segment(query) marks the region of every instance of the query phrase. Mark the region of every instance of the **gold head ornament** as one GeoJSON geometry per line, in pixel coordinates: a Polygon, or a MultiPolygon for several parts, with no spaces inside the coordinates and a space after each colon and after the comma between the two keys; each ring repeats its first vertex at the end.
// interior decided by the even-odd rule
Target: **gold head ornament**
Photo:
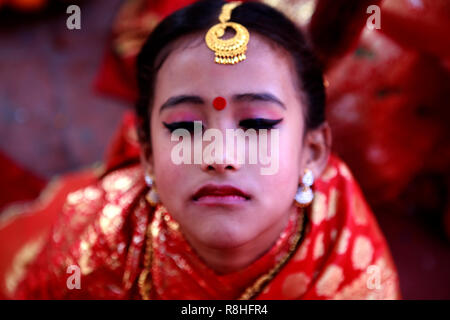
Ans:
{"type": "Polygon", "coordinates": [[[211,50],[215,52],[215,62],[221,64],[235,64],[246,59],[246,55],[247,45],[249,41],[249,33],[247,29],[240,24],[234,22],[230,22],[231,14],[232,10],[241,4],[241,1],[233,1],[223,5],[221,13],[219,16],[219,23],[211,27],[206,34],[205,39],[207,45],[211,50]],[[226,28],[231,28],[235,31],[235,35],[229,39],[221,39],[225,34],[226,28]]]}

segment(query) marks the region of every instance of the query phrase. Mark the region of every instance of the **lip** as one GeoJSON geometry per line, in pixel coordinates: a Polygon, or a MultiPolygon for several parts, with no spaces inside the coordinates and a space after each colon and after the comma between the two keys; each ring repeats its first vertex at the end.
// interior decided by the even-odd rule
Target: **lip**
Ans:
{"type": "Polygon", "coordinates": [[[240,204],[247,201],[252,197],[248,194],[238,188],[231,185],[219,185],[207,184],[196,191],[193,196],[192,199],[195,203],[205,205],[229,205],[240,204]]]}

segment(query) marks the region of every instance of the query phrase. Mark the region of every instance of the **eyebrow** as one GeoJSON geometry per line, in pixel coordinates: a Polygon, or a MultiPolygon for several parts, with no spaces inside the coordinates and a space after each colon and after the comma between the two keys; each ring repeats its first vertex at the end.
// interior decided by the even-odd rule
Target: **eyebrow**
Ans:
{"type": "Polygon", "coordinates": [[[160,107],[159,112],[161,113],[164,109],[176,106],[185,103],[197,104],[197,105],[206,103],[205,102],[201,97],[193,95],[179,95],[171,97],[160,107]]]}
{"type": "MultiPolygon", "coordinates": [[[[261,93],[248,93],[236,94],[232,96],[232,101],[237,102],[242,102],[249,101],[247,102],[257,101],[268,102],[273,103],[285,109],[287,108],[282,101],[272,94],[267,92],[263,92],[261,93]]],[[[165,103],[163,103],[159,110],[159,114],[165,109],[173,107],[185,103],[189,103],[199,105],[205,104],[205,100],[199,96],[193,95],[178,95],[169,98],[165,103]]]]}
{"type": "Polygon", "coordinates": [[[284,109],[286,109],[286,107],[282,101],[272,94],[270,93],[265,92],[261,93],[248,93],[238,94],[234,95],[232,99],[236,102],[247,101],[259,101],[275,103],[276,104],[284,109]]]}

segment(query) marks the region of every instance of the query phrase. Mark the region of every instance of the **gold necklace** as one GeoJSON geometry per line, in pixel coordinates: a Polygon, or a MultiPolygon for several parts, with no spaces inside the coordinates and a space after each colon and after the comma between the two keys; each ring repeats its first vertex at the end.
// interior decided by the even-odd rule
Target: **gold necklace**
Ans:
{"type": "MultiPolygon", "coordinates": [[[[300,209],[301,211],[299,214],[297,230],[293,241],[288,252],[274,267],[265,274],[259,277],[252,285],[248,287],[238,299],[241,300],[248,300],[253,298],[260,293],[263,289],[276,275],[292,256],[298,247],[304,234],[304,227],[306,223],[304,209],[300,209]]],[[[138,279],[138,285],[139,291],[143,300],[150,300],[150,295],[152,287],[151,270],[153,256],[152,225],[152,221],[148,226],[146,234],[147,238],[146,245],[146,251],[144,257],[144,267],[138,279]]]]}

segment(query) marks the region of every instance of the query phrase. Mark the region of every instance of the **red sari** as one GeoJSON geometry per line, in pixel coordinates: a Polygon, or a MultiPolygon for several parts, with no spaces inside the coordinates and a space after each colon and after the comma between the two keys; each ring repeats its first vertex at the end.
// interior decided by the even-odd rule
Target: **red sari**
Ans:
{"type": "Polygon", "coordinates": [[[312,205],[305,211],[300,210],[291,216],[288,225],[270,249],[250,265],[242,270],[226,274],[218,274],[206,265],[184,238],[179,226],[162,205],[152,209],[145,200],[146,187],[138,160],[138,146],[134,136],[133,116],[128,116],[122,129],[117,136],[108,160],[106,173],[99,175],[93,170],[64,178],[36,205],[26,208],[13,220],[0,224],[0,240],[5,241],[14,235],[10,250],[1,250],[0,272],[1,288],[6,298],[24,299],[272,299],[400,299],[397,273],[386,242],[375,220],[347,166],[335,156],[330,157],[327,168],[314,185],[315,198],[312,205]],[[68,280],[71,274],[68,268],[71,264],[79,267],[81,289],[69,289],[68,280]],[[17,231],[29,230],[18,238],[17,231]],[[48,233],[50,221],[54,225],[48,233]],[[38,224],[43,219],[47,225],[38,224]]]}

